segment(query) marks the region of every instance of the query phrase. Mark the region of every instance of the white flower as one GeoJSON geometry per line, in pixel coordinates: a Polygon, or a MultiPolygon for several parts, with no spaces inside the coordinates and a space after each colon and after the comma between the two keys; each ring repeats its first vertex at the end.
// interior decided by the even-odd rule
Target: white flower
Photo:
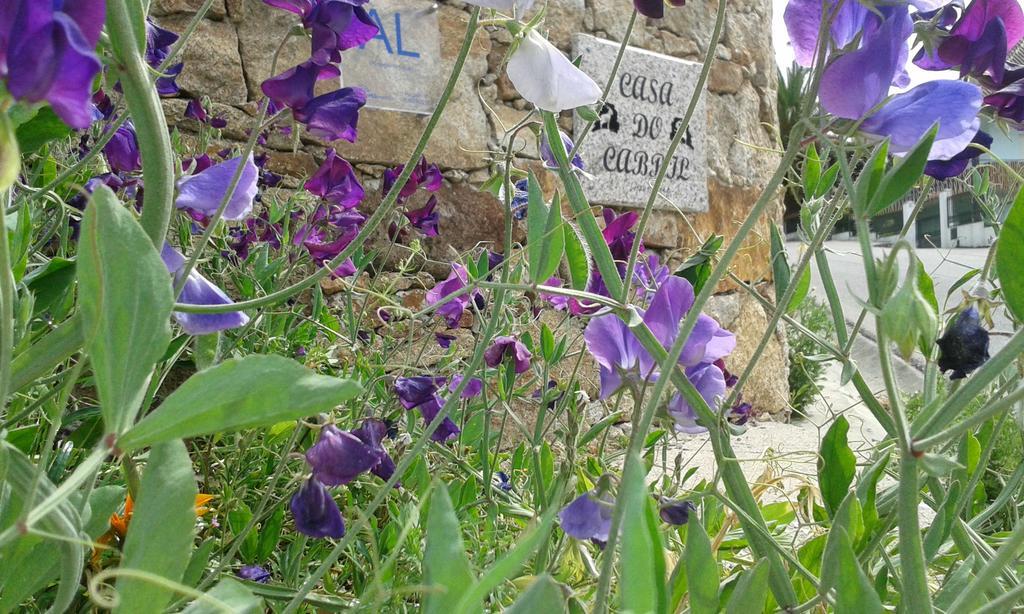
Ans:
{"type": "Polygon", "coordinates": [[[530,30],[508,61],[507,75],[522,97],[540,109],[556,113],[561,111],[595,103],[601,95],[601,89],[591,78],[573,64],[560,51],[534,30],[530,30]]]}

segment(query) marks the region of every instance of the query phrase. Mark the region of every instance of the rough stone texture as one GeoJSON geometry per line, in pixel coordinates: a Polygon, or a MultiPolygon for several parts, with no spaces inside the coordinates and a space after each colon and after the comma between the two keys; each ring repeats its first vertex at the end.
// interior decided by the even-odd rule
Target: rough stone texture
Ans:
{"type": "MultiPolygon", "coordinates": [[[[184,93],[195,97],[208,96],[224,104],[241,104],[247,102],[248,94],[244,78],[238,40],[234,25],[229,22],[204,19],[199,24],[181,56],[185,66],[177,80],[184,93]]],[[[189,14],[176,14],[153,19],[162,27],[175,32],[183,32],[192,18],[189,14]]]]}
{"type": "MultiPolygon", "coordinates": [[[[734,332],[737,338],[737,347],[725,360],[727,367],[738,375],[746,368],[766,329],[769,317],[756,299],[743,291],[736,293],[717,295],[709,302],[706,311],[715,318],[726,328],[734,332]]],[[[743,400],[752,404],[756,414],[788,414],[787,350],[783,330],[780,326],[773,334],[747,382],[742,389],[743,400]]]]}
{"type": "Polygon", "coordinates": [[[272,7],[259,0],[246,0],[237,7],[231,6],[231,17],[236,26],[238,42],[249,100],[257,100],[261,95],[260,84],[274,74],[278,74],[308,59],[311,45],[307,36],[293,36],[282,47],[277,60],[276,70],[272,73],[273,54],[291,28],[300,22],[295,14],[272,7]]]}
{"type": "MultiPolygon", "coordinates": [[[[204,4],[205,0],[153,0],[150,7],[150,15],[157,17],[171,15],[175,13],[194,13],[204,4]]],[[[224,0],[215,0],[206,14],[207,18],[214,19],[223,19],[227,14],[224,0]]]]}

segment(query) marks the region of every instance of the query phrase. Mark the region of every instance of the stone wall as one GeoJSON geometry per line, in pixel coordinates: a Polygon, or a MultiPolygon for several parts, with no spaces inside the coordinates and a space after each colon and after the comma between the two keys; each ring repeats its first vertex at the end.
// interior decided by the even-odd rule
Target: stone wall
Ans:
{"type": "MultiPolygon", "coordinates": [[[[732,238],[778,162],[775,106],[776,72],[771,41],[771,0],[730,0],[727,20],[709,82],[707,96],[709,212],[692,214],[663,210],[654,212],[645,241],[678,264],[712,232],[732,238]]],[[[461,79],[426,151],[427,158],[443,168],[447,182],[439,196],[442,236],[424,241],[427,256],[437,262],[425,269],[443,270],[453,253],[484,243],[500,244],[503,239],[502,205],[471,187],[485,180],[506,129],[524,117],[526,106],[500,68],[511,40],[504,28],[478,33],[461,79]]],[[[292,14],[271,8],[259,0],[217,0],[184,54],[185,67],[178,81],[186,97],[208,96],[215,103],[212,110],[230,121],[223,138],[243,140],[256,107],[261,81],[271,75],[272,57],[296,19],[292,14]]],[[[360,118],[357,144],[337,143],[337,151],[356,166],[371,194],[384,167],[406,160],[428,119],[424,116],[365,108],[360,118]]],[[[664,20],[639,19],[630,44],[678,58],[701,61],[713,27],[716,3],[706,0],[667,10],[664,20]]],[[[553,43],[569,52],[572,34],[584,31],[617,42],[624,35],[631,7],[629,0],[549,0],[544,28],[553,43]]],[[[786,411],[784,338],[776,334],[744,397],[759,410],[774,413],[786,411]]],[[[757,303],[726,279],[711,312],[738,333],[742,344],[755,346],[768,320],[757,303]]],[[[323,157],[323,145],[305,137],[301,143],[278,136],[268,142],[271,170],[286,175],[285,185],[297,187],[323,157]]],[[[767,221],[763,219],[734,262],[733,274],[766,290],[770,277],[767,221]]],[[[447,75],[463,38],[469,13],[466,4],[445,1],[438,6],[443,70],[447,75]]],[[[152,13],[162,26],[181,32],[202,0],[152,0],[152,13]]],[[[307,58],[309,41],[295,36],[278,51],[277,73],[307,58]]],[[[165,101],[168,121],[186,133],[196,127],[181,119],[185,98],[165,101]]],[[[729,366],[735,371],[743,367],[744,352],[742,346],[729,366]]],[[[523,142],[523,153],[536,156],[536,143],[523,142]]],[[[771,215],[780,215],[781,200],[771,215]]],[[[572,127],[568,117],[563,118],[566,129],[572,127]]]]}

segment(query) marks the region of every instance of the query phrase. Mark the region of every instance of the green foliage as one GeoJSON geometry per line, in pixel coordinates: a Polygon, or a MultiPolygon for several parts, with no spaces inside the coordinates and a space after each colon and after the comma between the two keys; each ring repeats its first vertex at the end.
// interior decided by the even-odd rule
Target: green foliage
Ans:
{"type": "Polygon", "coordinates": [[[1024,242],[1024,186],[1019,192],[1002,227],[996,246],[996,262],[1002,293],[1010,310],[1018,321],[1024,321],[1024,263],[1020,256],[1020,250],[1024,242]]]}
{"type": "MultiPolygon", "coordinates": [[[[819,384],[827,366],[828,358],[822,355],[821,347],[813,340],[809,338],[793,327],[787,327],[788,357],[789,366],[788,377],[788,385],[790,393],[790,404],[796,413],[802,414],[808,405],[818,397],[820,388],[819,384]]],[[[822,338],[828,340],[834,340],[834,328],[828,308],[812,297],[808,297],[797,306],[794,316],[802,325],[822,338]]]]}

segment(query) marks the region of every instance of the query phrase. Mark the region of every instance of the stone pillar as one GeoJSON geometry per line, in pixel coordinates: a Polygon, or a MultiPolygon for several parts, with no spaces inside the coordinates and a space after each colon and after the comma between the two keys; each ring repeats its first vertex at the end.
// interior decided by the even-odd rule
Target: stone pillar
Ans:
{"type": "Polygon", "coordinates": [[[949,202],[950,192],[944,189],[939,196],[939,212],[940,234],[940,242],[939,247],[946,248],[953,247],[952,242],[949,225],[949,202]]]}

